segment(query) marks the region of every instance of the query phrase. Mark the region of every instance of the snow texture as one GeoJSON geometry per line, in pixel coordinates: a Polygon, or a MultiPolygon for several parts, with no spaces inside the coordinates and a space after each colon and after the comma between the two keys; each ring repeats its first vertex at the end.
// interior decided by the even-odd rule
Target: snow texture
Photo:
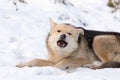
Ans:
{"type": "Polygon", "coordinates": [[[69,73],[56,68],[50,67],[37,67],[27,68],[29,67],[19,68],[15,67],[16,64],[24,62],[31,60],[35,58],[47,59],[48,55],[45,44],[46,40],[46,36],[48,35],[50,27],[49,20],[51,17],[55,22],[60,23],[69,23],[78,27],[83,27],[87,29],[90,29],[104,31],[113,31],[120,32],[120,10],[119,10],[114,13],[112,13],[112,8],[109,8],[107,5],[108,0],[66,0],[64,4],[63,4],[56,0],[26,0],[27,4],[22,4],[18,2],[17,3],[18,11],[16,11],[16,6],[14,5],[13,4],[12,0],[0,0],[0,80],[52,80],[120,80],[120,69],[115,68],[117,69],[108,68],[104,69],[94,70],[87,68],[82,68],[80,67],[74,70],[69,73]]]}

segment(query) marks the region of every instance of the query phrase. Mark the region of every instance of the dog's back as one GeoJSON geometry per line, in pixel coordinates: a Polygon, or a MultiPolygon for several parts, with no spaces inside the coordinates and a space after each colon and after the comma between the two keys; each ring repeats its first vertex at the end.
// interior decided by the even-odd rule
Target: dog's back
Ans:
{"type": "Polygon", "coordinates": [[[88,42],[89,49],[90,47],[92,50],[92,45],[95,37],[97,36],[104,35],[112,35],[119,39],[120,39],[120,33],[112,32],[105,32],[101,31],[89,30],[84,29],[84,33],[86,33],[84,35],[85,37],[88,42]]]}
{"type": "Polygon", "coordinates": [[[88,42],[88,46],[91,52],[92,50],[94,54],[102,61],[103,65],[102,65],[99,67],[96,68],[114,67],[114,68],[116,67],[120,67],[120,33],[112,32],[104,32],[100,31],[88,30],[82,28],[84,31],[84,36],[87,42],[88,42]]]}

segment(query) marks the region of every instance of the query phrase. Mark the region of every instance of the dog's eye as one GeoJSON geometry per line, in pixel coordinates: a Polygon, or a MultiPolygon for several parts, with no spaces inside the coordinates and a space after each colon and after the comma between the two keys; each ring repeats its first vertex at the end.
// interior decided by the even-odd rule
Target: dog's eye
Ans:
{"type": "Polygon", "coordinates": [[[72,33],[67,33],[70,35],[72,35],[72,33]]]}
{"type": "Polygon", "coordinates": [[[57,30],[57,32],[61,32],[61,30],[57,30]]]}

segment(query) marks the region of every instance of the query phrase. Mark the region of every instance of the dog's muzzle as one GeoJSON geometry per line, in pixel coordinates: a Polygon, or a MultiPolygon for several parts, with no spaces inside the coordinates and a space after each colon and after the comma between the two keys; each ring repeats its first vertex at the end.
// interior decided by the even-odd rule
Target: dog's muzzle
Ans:
{"type": "Polygon", "coordinates": [[[63,35],[60,35],[60,38],[57,42],[57,44],[58,46],[63,48],[67,46],[69,44],[64,40],[66,39],[66,35],[65,34],[61,34],[63,35]]]}

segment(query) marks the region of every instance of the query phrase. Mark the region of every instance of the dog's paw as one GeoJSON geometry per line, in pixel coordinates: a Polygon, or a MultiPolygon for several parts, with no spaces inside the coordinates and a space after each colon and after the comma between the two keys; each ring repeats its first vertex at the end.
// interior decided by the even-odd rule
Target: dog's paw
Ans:
{"type": "Polygon", "coordinates": [[[82,67],[94,69],[95,70],[96,69],[100,69],[98,65],[92,64],[85,64],[87,65],[83,65],[82,67]]]}
{"type": "Polygon", "coordinates": [[[24,67],[32,67],[32,65],[31,64],[27,64],[21,63],[22,64],[18,64],[15,66],[21,68],[24,67]]]}
{"type": "Polygon", "coordinates": [[[22,68],[23,66],[24,68],[23,64],[17,64],[16,67],[22,68]]]}
{"type": "Polygon", "coordinates": [[[21,67],[25,67],[25,65],[21,64],[17,64],[16,67],[23,68],[21,67]]]}
{"type": "Polygon", "coordinates": [[[87,68],[91,68],[92,66],[92,64],[84,64],[86,65],[82,65],[82,67],[87,68]]]}

